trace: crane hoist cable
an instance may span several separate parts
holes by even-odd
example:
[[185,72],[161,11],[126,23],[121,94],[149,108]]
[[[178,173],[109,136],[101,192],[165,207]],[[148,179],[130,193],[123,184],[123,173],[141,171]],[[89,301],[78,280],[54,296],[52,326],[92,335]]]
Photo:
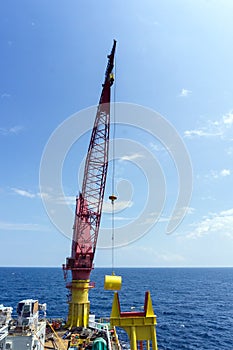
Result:
[[[112,185],[112,195],[108,197],[111,201],[112,207],[112,218],[111,216],[112,226],[111,228],[112,232],[111,238],[112,250],[112,275],[114,275],[115,262],[114,257],[115,259],[115,209],[114,205],[117,198],[115,194],[115,165],[116,161],[115,156],[115,149],[116,129],[116,103],[115,105],[116,99],[116,82],[114,85],[113,110],[113,131],[112,152],[112,182],[111,187]],[[116,78],[116,60],[115,58],[114,67],[114,74]]]

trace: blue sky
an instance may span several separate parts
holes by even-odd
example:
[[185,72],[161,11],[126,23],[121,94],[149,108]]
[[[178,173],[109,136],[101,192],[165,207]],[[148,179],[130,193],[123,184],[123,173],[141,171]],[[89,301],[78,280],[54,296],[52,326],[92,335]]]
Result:
[[[135,242],[115,251],[115,262],[117,266],[233,266],[233,203],[232,199],[233,177],[233,96],[232,1],[222,0],[126,1],[86,1],[36,0],[15,2],[3,0],[0,5],[1,68],[0,91],[0,146],[1,167],[0,186],[0,239],[1,245],[0,266],[60,266],[70,254],[70,241],[56,229],[47,216],[39,190],[39,171],[42,154],[49,137],[57,127],[69,117],[77,112],[94,105],[98,102],[107,61],[106,56],[111,48],[113,38],[117,39],[115,96],[117,102],[129,102],[145,106],[158,112],[174,126],[189,152],[193,170],[193,187],[191,200],[187,207],[187,215],[177,229],[170,235],[166,234],[167,223],[176,199],[178,184],[176,167],[166,149],[148,134],[123,127],[117,128],[117,138],[130,138],[142,143],[157,159],[165,177],[167,194],[163,211],[157,224],[145,235]],[[145,178],[133,161],[143,155],[125,153],[116,163],[116,180],[126,180],[130,183],[129,192],[118,194],[119,212],[116,216],[117,227],[123,227],[127,220],[133,221],[140,213],[146,199],[145,193],[146,185]],[[77,173],[88,146],[88,135],[84,135],[73,147],[66,160],[63,173],[63,188],[71,209],[74,197],[78,191]],[[95,258],[95,266],[111,266],[111,250],[99,249]],[[102,225],[109,226],[109,216],[104,214]],[[107,192],[112,191],[108,182]]]

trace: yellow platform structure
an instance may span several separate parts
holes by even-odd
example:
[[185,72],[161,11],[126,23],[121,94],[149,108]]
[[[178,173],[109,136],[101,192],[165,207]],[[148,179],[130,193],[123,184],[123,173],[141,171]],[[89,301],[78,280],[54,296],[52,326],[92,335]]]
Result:
[[156,327],[156,316],[153,309],[151,297],[149,290],[145,294],[144,312],[133,312],[135,311],[127,312],[121,312],[119,297],[117,292],[114,293],[114,297],[112,306],[112,310],[110,320],[111,326],[123,328],[127,333],[129,337],[130,341],[130,350],[136,350],[139,348],[142,350],[145,346],[147,350],[151,349],[158,350],[157,343],[155,325]]

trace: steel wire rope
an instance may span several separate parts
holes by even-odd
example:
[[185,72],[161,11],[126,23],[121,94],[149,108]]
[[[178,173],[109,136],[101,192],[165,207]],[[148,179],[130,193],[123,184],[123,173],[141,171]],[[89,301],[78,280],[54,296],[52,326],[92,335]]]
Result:
[[116,126],[116,105],[115,107],[116,97],[116,60],[115,58],[114,67],[114,78],[113,99],[113,131],[112,152],[112,196],[110,196],[111,201],[112,205],[112,234],[111,238],[112,248],[112,275],[114,275],[115,259],[115,224],[114,219],[115,221],[115,215],[114,211],[115,209],[114,205],[116,197],[115,194],[115,146]]

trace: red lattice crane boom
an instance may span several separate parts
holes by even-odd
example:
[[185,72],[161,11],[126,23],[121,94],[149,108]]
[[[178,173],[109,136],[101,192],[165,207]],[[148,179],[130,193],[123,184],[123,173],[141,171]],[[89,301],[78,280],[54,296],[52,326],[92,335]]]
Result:
[[69,327],[76,326],[86,326],[88,322],[89,308],[88,293],[90,273],[93,268],[93,261],[96,248],[102,210],[108,164],[109,135],[110,119],[110,91],[114,80],[112,72],[114,65],[114,59],[116,44],[115,39],[109,56],[101,95],[93,128],[85,164],[83,183],[82,190],[76,200],[76,206],[71,257],[67,259],[66,264],[63,266],[64,270],[71,270],[72,276],[72,283],[67,285],[71,292],[71,299],[69,302],[69,311],[67,324]]

